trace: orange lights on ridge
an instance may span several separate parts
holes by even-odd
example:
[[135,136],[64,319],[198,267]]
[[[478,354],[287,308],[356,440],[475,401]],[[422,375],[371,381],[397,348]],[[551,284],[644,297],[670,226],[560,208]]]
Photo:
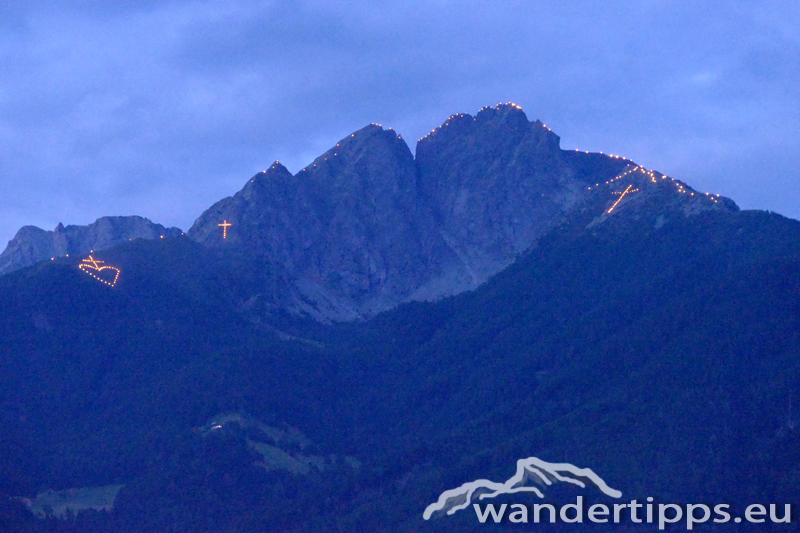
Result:
[[[118,268],[111,266],[101,266],[99,265],[105,262],[94,259],[91,254],[88,259],[83,259],[82,263],[78,265],[79,269],[99,281],[112,287],[114,287],[120,275],[120,271]],[[100,272],[104,270],[110,270],[115,272],[113,280],[105,279],[90,271]]]
[[[602,183],[597,183],[593,186],[588,186],[586,190],[591,190],[597,188],[601,185],[609,185],[614,182],[619,180],[626,176],[635,172],[640,172],[654,184],[658,183],[658,177],[662,180],[668,180],[672,182],[676,185],[677,193],[686,194],[690,196],[695,196],[696,191],[692,191],[686,188],[682,183],[675,179],[662,174],[657,176],[656,172],[652,170],[648,170],[638,164],[631,169],[629,165],[624,172]],[[697,197],[703,195],[714,203],[719,203],[720,194],[704,193],[697,193]],[[621,198],[607,212],[609,214],[621,199]],[[609,155],[609,157],[615,158],[619,158],[620,156]],[[638,189],[627,191],[630,193],[638,191]],[[613,194],[620,194],[618,191]],[[625,192],[621,193],[624,197]]]
[[[432,131],[417,140],[420,142],[426,138],[437,132],[439,130],[446,126],[450,126],[449,121],[457,117],[462,118],[468,116],[467,114],[463,113],[457,113],[449,116],[447,120],[443,125],[433,129]],[[508,106],[522,111],[522,107],[512,102],[508,102],[505,104],[500,103],[495,107],[499,111],[502,106]],[[479,113],[487,109],[496,109],[492,106],[485,106],[479,109]],[[473,121],[477,121],[477,118],[473,117]]]

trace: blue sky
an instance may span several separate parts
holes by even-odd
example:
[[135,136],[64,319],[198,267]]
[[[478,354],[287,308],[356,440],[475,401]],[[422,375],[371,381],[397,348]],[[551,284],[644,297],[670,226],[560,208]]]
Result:
[[540,119],[562,138],[562,147],[618,154],[685,181],[699,190],[731,196],[742,208],[768,209],[800,219],[800,4],[789,2],[675,2],[643,0],[603,6],[601,2],[426,1],[422,2],[5,2],[0,7],[0,249],[22,225],[87,224],[104,215],[141,215],[163,224],[187,228],[212,203],[239,190],[249,177],[278,159],[294,173],[347,134],[372,122],[396,129],[410,145],[454,112],[476,113],[482,106],[512,101],[522,106],[530,120]]

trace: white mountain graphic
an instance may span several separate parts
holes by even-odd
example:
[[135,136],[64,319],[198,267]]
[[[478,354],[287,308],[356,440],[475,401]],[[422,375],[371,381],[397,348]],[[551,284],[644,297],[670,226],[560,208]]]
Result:
[[424,511],[423,518],[427,521],[434,513],[451,515],[460,510],[467,508],[475,497],[479,499],[493,498],[499,495],[523,492],[532,492],[542,499],[545,495],[535,486],[527,483],[533,483],[542,487],[551,485],[555,482],[566,482],[585,488],[586,482],[590,482],[606,495],[619,499],[623,493],[610,487],[589,468],[580,468],[568,463],[549,463],[535,457],[517,460],[517,469],[515,475],[503,483],[482,479],[467,483],[457,488],[448,490],[441,494],[438,501],[428,506]]

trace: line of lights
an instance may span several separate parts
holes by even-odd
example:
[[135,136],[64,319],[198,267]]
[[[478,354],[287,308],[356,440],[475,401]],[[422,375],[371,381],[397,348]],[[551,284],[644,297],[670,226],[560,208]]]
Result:
[[[624,172],[610,179],[603,184],[607,185],[623,178],[629,174],[635,171],[640,170],[640,166],[635,166],[635,167]],[[596,183],[596,187],[600,186],[600,183]],[[591,185],[586,189],[591,190]]]
[[[603,183],[606,185],[619,180],[632,173],[637,171],[642,173],[649,177],[652,183],[657,183],[655,172],[651,170],[649,171],[641,166],[637,165],[630,169]],[[436,128],[424,136],[418,139],[419,142],[432,135],[442,128],[450,125],[450,121],[456,118],[460,118],[469,117],[470,115],[463,113],[450,115],[443,125]],[[668,179],[676,183],[678,192],[685,194],[695,195],[695,193],[687,190],[681,183],[676,180],[665,175],[661,175],[661,179]],[[499,112],[504,105],[509,106],[522,111],[522,107],[512,102],[507,102],[506,104],[498,103],[496,108]],[[625,161],[630,161],[627,157],[611,154],[603,154],[603,152],[598,152],[602,155],[615,159],[621,159]],[[703,194],[715,203],[718,203],[719,194],[705,193]],[[494,106],[485,106],[480,109],[478,113],[488,109],[494,109]],[[227,227],[223,224],[218,224],[223,227],[223,238],[226,238],[226,233]],[[621,199],[622,195],[608,212],[609,214]],[[382,125],[377,123],[370,123],[374,126],[382,127]],[[543,123],[542,126],[549,131],[553,131]],[[274,169],[279,160],[270,168]],[[308,168],[303,168],[301,172],[306,172]],[[594,187],[599,187],[601,183],[596,183]],[[355,132],[349,136],[355,138]],[[340,143],[336,143],[336,148],[340,147]],[[589,186],[586,190],[591,190],[593,186]],[[338,151],[332,155],[338,156]],[[589,155],[589,150],[584,152]],[[317,168],[317,163],[312,166]],[[478,120],[474,116],[473,121]],[[580,152],[576,148],[574,152]],[[268,172],[264,169],[263,173]],[[327,157],[323,158],[327,161]],[[628,192],[636,192],[637,190]]]
[[[444,127],[449,125],[449,121],[458,118],[468,117],[468,114],[461,113],[452,115],[447,119],[443,125],[433,129],[432,131],[417,140],[420,142],[424,139],[432,135]],[[522,111],[522,107],[512,102],[507,102],[506,104],[498,103],[497,108],[498,112],[503,106],[509,106]],[[485,110],[490,109],[494,109],[494,106],[484,106],[477,112],[479,113]],[[473,116],[473,121],[477,120],[477,118]],[[547,131],[551,131],[549,127]]]
[[[627,170],[603,183],[605,185],[611,184],[612,182],[617,181],[634,172],[640,172],[650,178],[653,183],[657,183],[655,172],[651,170],[649,171],[643,167],[636,165],[631,169]],[[668,178],[666,175],[661,175],[662,179]],[[596,182],[595,187],[599,187],[601,184]],[[589,186],[586,190],[591,190],[593,186]],[[618,156],[608,156],[611,157],[620,157]],[[675,179],[669,178],[674,181]]]
[[[88,259],[83,259],[81,264],[77,265],[79,269],[97,280],[112,287],[114,287],[119,278],[120,272],[118,268],[111,266],[100,266],[104,261],[95,260],[91,254]],[[89,271],[94,270],[99,272],[103,270],[112,270],[116,272],[114,279],[110,282]]]
[[640,189],[631,189],[633,185],[629,184],[625,190],[621,192],[614,192],[611,194],[621,194],[618,200],[611,206],[607,212],[609,215],[614,209],[627,194],[630,194],[638,191]]
[[[607,181],[603,182],[603,185],[608,185],[625,177],[626,176],[635,172],[639,172],[648,178],[653,183],[657,183],[658,181],[655,171],[646,169],[639,165],[637,165],[632,168],[628,169]],[[691,196],[695,196],[695,192],[689,190],[679,181],[666,175],[661,174],[659,178],[668,180],[676,184],[677,192],[684,194],[688,194]],[[707,198],[715,203],[719,203],[720,194],[704,193]],[[602,183],[596,183],[594,187],[599,187]],[[594,186],[589,186],[586,190],[591,190]],[[608,211],[610,214],[611,210]]]
[[[302,168],[300,172],[306,172],[310,168],[317,167],[317,164],[313,164],[313,167]],[[372,123],[369,125],[380,127],[382,128],[382,124],[376,123]],[[334,151],[333,156],[338,157],[338,151]],[[394,132],[393,128],[390,127],[386,130]],[[340,143],[337,143],[335,147],[340,148]],[[355,132],[349,136],[351,137],[355,137]],[[402,139],[402,135],[398,135],[398,139]],[[325,157],[324,160],[328,161],[328,157]],[[265,173],[267,171],[262,171]]]
[[[268,170],[273,169],[275,169],[277,164],[280,164],[278,159],[272,165],[270,168],[271,169],[264,170],[260,173],[265,174],[266,174]],[[254,180],[251,180],[251,182],[254,182]]]

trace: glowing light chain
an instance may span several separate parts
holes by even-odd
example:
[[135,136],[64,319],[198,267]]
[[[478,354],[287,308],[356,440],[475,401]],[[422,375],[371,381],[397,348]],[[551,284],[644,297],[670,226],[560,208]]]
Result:
[[[648,177],[652,183],[657,183],[657,178],[654,171],[648,171],[643,167],[636,165],[602,184],[607,185],[619,180],[634,172],[640,172]],[[462,118],[470,116],[464,113],[450,115],[443,125],[433,129],[433,130],[417,140],[420,142],[443,128],[450,125],[450,121],[456,118]],[[667,179],[676,183],[678,192],[695,196],[694,192],[689,191],[678,181],[665,175],[660,175],[661,179]],[[522,110],[522,107],[512,102],[508,102],[505,104],[499,103],[496,108],[498,111],[504,106],[510,106],[516,109]],[[626,161],[630,161],[627,157],[611,154],[604,154],[601,150],[600,154],[615,159],[620,159]],[[719,194],[705,193],[703,194],[715,203],[718,203]],[[622,195],[608,211],[609,214],[626,193],[613,193]],[[493,106],[483,106],[478,113],[488,109],[495,109]],[[226,229],[225,224],[218,224],[223,227],[223,238],[226,238]],[[543,123],[542,123],[542,127],[549,131],[553,131]],[[374,126],[382,127],[382,125],[377,123],[370,123]],[[626,192],[628,194],[638,191],[638,189]],[[349,136],[355,138],[355,132]],[[340,143],[336,143],[336,148],[340,147]],[[338,156],[338,152],[334,152],[333,156]],[[307,171],[308,167],[301,170],[303,172]],[[600,186],[600,183],[596,183],[594,187]],[[586,190],[591,190],[593,187],[589,186]],[[312,165],[317,168],[317,163]],[[473,121],[478,120],[474,116]],[[580,152],[576,148],[574,152]],[[585,151],[586,155],[591,152]],[[326,156],[324,160],[329,160]],[[275,165],[270,168],[274,169]],[[266,169],[263,173],[267,173]]]
[[[449,121],[455,118],[462,118],[470,115],[461,113],[452,115],[447,119],[443,125],[433,129],[432,131],[417,140],[420,142],[424,139],[432,135],[444,127],[449,125]],[[506,104],[498,103],[496,108],[499,112],[502,106],[509,106],[522,111],[522,107],[512,102],[507,102]],[[483,106],[479,111],[479,113],[487,109],[494,109],[494,106]],[[477,120],[477,118],[473,116],[473,121]],[[551,131],[549,127],[547,131]]]
[[[262,174],[266,174],[268,170],[273,169],[275,169],[277,164],[279,164],[279,160],[276,160],[270,168],[270,169],[262,171]],[[253,182],[253,180],[250,181]]]
[[218,226],[223,227],[223,239],[226,239],[227,235],[227,228],[233,225],[229,223],[225,219],[224,222],[220,224],[218,224]]
[[[301,169],[301,172],[305,172],[307,171],[309,167],[308,167]],[[333,156],[337,156],[338,158],[338,153],[334,148],[334,152]],[[382,126],[380,124],[372,123],[372,125],[378,126]],[[336,146],[338,148],[340,147],[340,143],[337,143]],[[350,137],[354,137],[356,135],[352,133]],[[323,158],[327,161],[328,159],[327,157]],[[318,165],[314,164],[313,166],[314,168]],[[390,130],[393,128],[389,128]],[[328,154],[330,151],[329,149]],[[397,137],[400,138],[402,137]]]
[[[611,158],[624,160],[625,161],[629,161],[629,159],[625,157],[617,155],[611,154],[604,154],[603,154],[602,150],[599,154],[604,155],[606,155]],[[591,153],[589,151],[585,151],[586,155],[587,154]],[[579,149],[575,149],[575,152],[579,152]]]
[[[606,185],[619,180],[632,173],[637,171],[641,172],[650,177],[653,183],[656,183],[655,175],[654,171],[648,171],[642,167],[637,165],[633,168],[624,172],[603,183]],[[601,183],[596,183],[595,187],[599,187]],[[592,187],[590,186],[586,188],[591,191]],[[666,176],[662,176],[662,178],[666,178]],[[614,155],[609,157],[615,157]]]
[[[77,265],[79,269],[97,280],[109,286],[114,287],[119,278],[120,272],[118,268],[111,266],[100,266],[104,261],[95,260],[91,254],[88,259],[83,259],[81,264]],[[108,281],[89,271],[94,270],[98,272],[105,270],[111,270],[115,271],[115,275],[113,281]]]
[[627,194],[630,194],[638,191],[640,189],[631,189],[633,185],[629,184],[627,188],[623,191],[619,192],[614,192],[611,194],[619,194],[620,196],[615,203],[611,206],[607,212],[609,215],[614,209]]
[[[658,181],[655,171],[645,169],[644,167],[638,165],[604,182],[603,185],[608,185],[623,178],[628,175],[634,172],[640,172],[650,179],[651,183],[657,183]],[[662,175],[659,177],[663,180],[668,180],[675,183],[678,192],[684,194],[688,194],[691,196],[695,196],[695,192],[690,191],[685,188],[684,185],[677,180],[666,175]],[[718,198],[720,198],[720,194],[704,193],[706,197],[715,203],[719,203]],[[593,187],[599,187],[602,183],[596,183],[595,186],[590,186],[586,188],[591,191]],[[612,157],[619,157],[617,156],[609,156]]]
[[[641,166],[637,165],[604,182],[603,185],[608,185],[623,178],[628,175],[635,172],[640,172],[649,178],[652,183],[658,183],[657,177],[655,172],[651,170],[647,170]],[[418,140],[421,141],[443,128],[450,125],[450,121],[456,118],[462,118],[470,116],[461,112],[460,114],[450,115],[443,125],[436,128]],[[661,175],[660,179],[667,179],[675,183],[679,193],[695,196],[695,192],[689,191],[678,181],[665,175]],[[612,211],[625,195],[638,191],[640,189],[630,190],[626,190],[621,193],[616,192],[612,193],[622,195],[606,213],[611,213]],[[705,192],[704,195],[709,199],[715,203],[719,203],[720,194],[716,194]],[[629,161],[627,157],[611,154],[604,154],[601,150],[600,154],[611,158]],[[223,239],[227,238],[227,228],[232,225],[225,220],[223,224],[219,224],[223,229]],[[496,109],[500,110],[503,105],[510,106],[520,110],[523,109],[514,103],[509,102],[505,104],[498,104]],[[491,106],[483,106],[478,113],[487,109],[495,109]],[[270,168],[275,169],[279,161],[276,161]],[[374,126],[382,127],[382,125],[377,123],[370,123]],[[552,130],[542,123],[542,127],[550,131]],[[586,190],[592,190],[593,186],[588,186]],[[308,168],[303,168],[301,172],[306,172]],[[599,187],[601,183],[596,183],[594,187]],[[336,143],[336,147],[340,148],[340,143]],[[334,156],[338,156],[338,152],[334,151]],[[589,150],[584,152],[589,155]],[[312,165],[317,168],[317,163]],[[354,133],[349,137],[355,137]],[[580,152],[576,148],[574,152]],[[267,170],[262,171],[265,175]],[[473,117],[473,122],[477,119]],[[323,158],[327,161],[328,157]],[[162,234],[161,239],[165,238]]]
[[[313,167],[302,168],[300,172],[306,172],[310,168],[317,167],[317,164],[313,164]],[[372,126],[382,127],[382,124],[378,123],[371,123]],[[334,148],[334,152],[333,156],[338,157],[338,153]],[[390,126],[387,131],[395,131]],[[402,135],[398,135],[398,139],[402,139]],[[337,143],[336,146],[338,148],[340,147],[340,143]],[[329,157],[324,157],[324,160],[327,161]],[[350,137],[355,137],[355,134],[351,134]],[[327,152],[329,155],[330,150]],[[267,172],[263,171],[265,173]]]

